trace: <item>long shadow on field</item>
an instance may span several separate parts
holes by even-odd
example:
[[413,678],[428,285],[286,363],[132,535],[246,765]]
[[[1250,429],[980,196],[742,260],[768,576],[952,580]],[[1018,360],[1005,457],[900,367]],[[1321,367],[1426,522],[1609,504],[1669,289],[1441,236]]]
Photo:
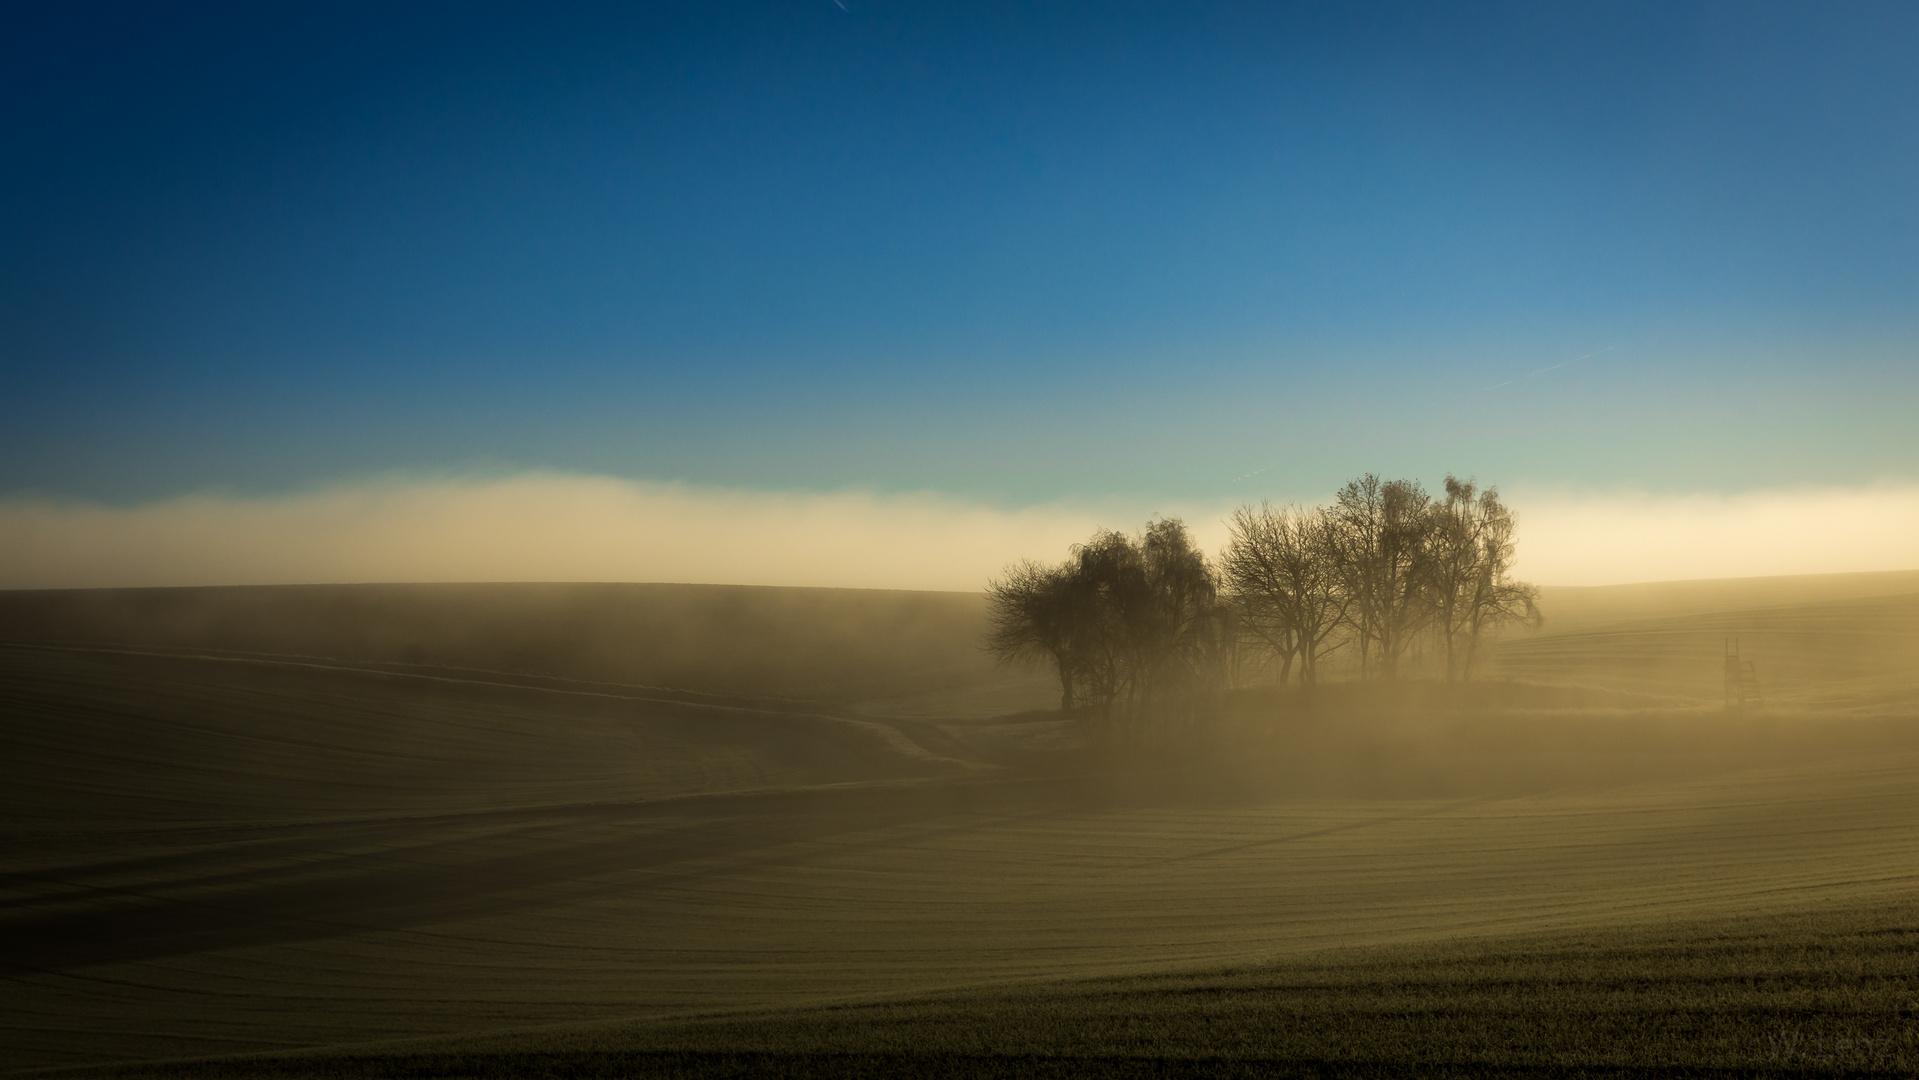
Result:
[[70,867],[57,872],[0,874],[12,898],[0,920],[0,976],[384,930],[508,913],[571,897],[639,888],[815,857],[825,841],[834,852],[906,844],[1007,819],[1049,816],[1085,806],[1053,781],[1044,788],[1027,782],[893,786],[570,807],[325,826],[298,826],[267,842]]

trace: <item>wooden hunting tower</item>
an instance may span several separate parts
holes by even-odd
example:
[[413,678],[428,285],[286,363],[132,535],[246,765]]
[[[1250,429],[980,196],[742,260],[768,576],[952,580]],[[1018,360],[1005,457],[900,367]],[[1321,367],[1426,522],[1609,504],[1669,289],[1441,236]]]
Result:
[[1732,637],[1725,640],[1724,659],[1724,700],[1727,708],[1759,703],[1760,692],[1753,660],[1741,658],[1738,637]]

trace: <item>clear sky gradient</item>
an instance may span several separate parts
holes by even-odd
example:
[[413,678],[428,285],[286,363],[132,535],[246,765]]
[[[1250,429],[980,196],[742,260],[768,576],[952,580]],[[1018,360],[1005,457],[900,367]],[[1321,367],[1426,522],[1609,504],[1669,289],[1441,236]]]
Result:
[[779,2],[573,5],[39,5],[14,11],[0,48],[0,495],[131,505],[204,492],[273,497],[376,476],[557,473],[738,490],[930,492],[1010,509],[1065,500],[1318,497],[1361,470],[1439,479],[1448,469],[1512,487],[1692,494],[1919,481],[1919,8],[1909,4],[1060,4],[783,0]]

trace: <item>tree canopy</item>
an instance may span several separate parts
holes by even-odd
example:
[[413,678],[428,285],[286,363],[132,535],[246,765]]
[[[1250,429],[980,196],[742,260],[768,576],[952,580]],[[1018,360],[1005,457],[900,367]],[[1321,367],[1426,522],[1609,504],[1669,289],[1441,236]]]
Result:
[[989,631],[985,646],[1003,661],[1048,666],[1059,679],[1062,710],[1088,710],[1104,716],[1130,716],[1150,706],[1201,700],[1264,669],[1280,683],[1316,684],[1328,657],[1341,656],[1360,679],[1397,679],[1410,652],[1430,647],[1448,682],[1469,680],[1485,638],[1504,625],[1538,626],[1537,588],[1513,578],[1516,518],[1494,488],[1447,476],[1442,497],[1431,496],[1418,482],[1366,475],[1346,484],[1327,507],[1243,505],[1228,519],[1229,538],[1216,563],[1197,547],[1182,520],[1157,518],[1135,535],[1101,529],[1058,564],[1018,561],[988,583]]

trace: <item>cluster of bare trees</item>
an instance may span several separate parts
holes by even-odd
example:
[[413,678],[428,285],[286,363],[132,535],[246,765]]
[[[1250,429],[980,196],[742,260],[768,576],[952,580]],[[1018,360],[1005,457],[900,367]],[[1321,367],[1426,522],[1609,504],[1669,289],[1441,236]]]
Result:
[[1243,506],[1231,517],[1229,539],[1216,567],[1197,549],[1179,520],[1156,520],[1137,537],[1101,531],[1058,566],[1022,561],[988,584],[991,650],[1005,660],[1042,661],[1059,675],[1063,706],[1132,707],[1168,697],[1190,698],[1233,683],[1252,654],[1276,670],[1278,681],[1313,685],[1326,658],[1339,652],[1361,678],[1393,679],[1415,645],[1436,646],[1448,681],[1469,679],[1487,632],[1505,623],[1538,623],[1535,587],[1512,579],[1515,519],[1495,490],[1447,476],[1443,497],[1435,498],[1416,482],[1366,476],[1345,485],[1330,506]]
[[1219,576],[1178,519],[1154,520],[1138,537],[1105,530],[1075,548],[1066,563],[1048,566],[1028,560],[1014,565],[988,585],[990,625],[987,647],[1005,660],[1041,661],[1054,669],[1060,682],[1062,706],[1135,707],[1157,699],[1185,697],[1218,686],[1217,672],[1229,658],[1234,642],[1232,611],[1221,597]]
[[1366,476],[1344,485],[1333,504],[1322,507],[1243,507],[1234,514],[1221,568],[1225,591],[1240,614],[1240,622],[1279,663],[1282,682],[1296,669],[1302,685],[1315,682],[1321,659],[1335,650],[1352,650],[1361,677],[1394,678],[1408,649],[1422,641],[1439,645],[1447,681],[1468,679],[1486,632],[1507,622],[1538,623],[1535,587],[1512,579],[1515,519],[1496,491],[1448,476],[1443,498],[1434,499],[1416,482]]

